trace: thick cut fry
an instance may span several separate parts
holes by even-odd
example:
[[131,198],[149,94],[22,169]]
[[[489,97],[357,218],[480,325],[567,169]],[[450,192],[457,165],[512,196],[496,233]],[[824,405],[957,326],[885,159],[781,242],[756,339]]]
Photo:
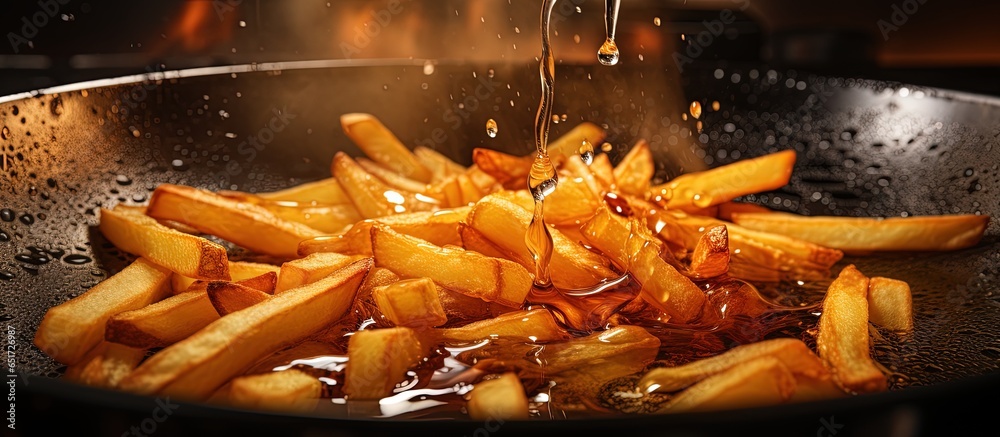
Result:
[[94,347],[79,364],[68,367],[64,375],[66,379],[87,385],[106,388],[113,388],[140,363],[145,356],[145,350],[132,348],[118,344],[107,342],[101,342],[98,346]]
[[406,371],[424,356],[424,348],[413,330],[405,327],[358,331],[351,336],[348,347],[348,364],[345,373],[345,393],[349,399],[379,399],[391,394],[395,385],[405,380]]
[[592,144],[599,144],[604,141],[606,133],[603,129],[595,124],[588,122],[582,122],[569,131],[561,135],[553,141],[550,141],[547,146],[547,151],[554,165],[558,165],[570,157],[575,156],[579,157],[580,149],[584,142],[588,142]]
[[438,207],[439,202],[434,198],[393,188],[367,172],[350,157],[343,152],[336,152],[332,166],[332,172],[348,195],[357,210],[363,218],[376,218],[405,212],[422,211],[429,211]]
[[533,261],[529,258],[522,258],[520,254],[514,253],[507,250],[494,243],[481,233],[467,224],[462,223],[459,228],[459,232],[462,238],[462,247],[469,250],[491,257],[508,259],[516,262],[524,266],[530,266]]
[[650,189],[651,197],[654,201],[671,209],[679,209],[687,211],[693,211],[722,203],[744,195],[780,188],[788,183],[796,158],[795,150],[786,150],[756,158],[738,161],[734,163],[708,170],[680,175],[664,184],[655,186]]
[[700,315],[706,298],[703,292],[689,279],[660,257],[660,253],[664,251],[663,244],[640,223],[634,220],[629,223],[606,208],[602,208],[583,227],[584,238],[593,246],[628,270],[642,286],[641,296],[646,301],[669,314],[672,318],[682,323],[692,321]]
[[401,233],[419,238],[440,246],[452,244],[457,245],[461,243],[461,238],[458,232],[459,223],[465,220],[471,208],[466,206],[427,212],[404,213],[360,221],[343,234],[318,237],[302,242],[299,249],[300,256],[321,252],[334,252],[344,254],[371,256],[371,227],[378,223],[382,223]]
[[910,331],[913,327],[912,297],[909,285],[903,281],[881,277],[870,278],[867,298],[868,302],[869,320],[875,324],[894,331]]
[[604,187],[610,188],[616,186],[616,177],[614,173],[614,168],[607,154],[603,153],[595,155],[592,162],[589,166],[591,171],[598,182]]
[[327,204],[331,205],[350,204],[350,200],[335,178],[330,177],[321,180],[299,184],[282,190],[271,192],[257,193],[257,196],[266,200],[296,202],[302,204]]
[[362,157],[358,157],[354,161],[366,171],[376,177],[389,186],[401,190],[416,193],[426,193],[427,188],[427,184],[406,177],[382,166],[369,159]]
[[290,369],[282,371],[266,373],[235,378],[229,385],[226,399],[239,406],[253,408],[261,408],[280,411],[306,412],[315,408],[322,393],[323,384],[320,380],[299,370]]
[[465,167],[455,162],[446,156],[432,149],[422,146],[416,146],[413,151],[416,158],[424,167],[430,170],[433,176],[431,180],[441,180],[449,176],[461,174],[467,171]]
[[475,384],[474,388],[467,396],[467,407],[470,418],[474,420],[503,421],[510,420],[524,420],[529,419],[528,400],[520,380],[515,373],[507,372],[498,378],[483,381]]
[[622,193],[636,195],[641,195],[649,191],[652,177],[655,173],[655,166],[649,144],[644,140],[639,140],[614,168],[613,173],[617,189]]
[[377,266],[387,268],[405,278],[428,277],[441,286],[460,293],[508,306],[519,307],[523,302],[533,283],[532,275],[522,266],[506,259],[492,258],[478,253],[450,247],[439,247],[418,238],[401,234],[384,225],[376,224],[371,231],[373,252]]
[[479,169],[493,178],[505,188],[514,189],[525,187],[528,175],[534,157],[520,157],[489,149],[481,148],[475,148],[473,151],[473,161]]
[[268,301],[219,319],[188,338],[158,352],[142,364],[120,384],[121,388],[138,393],[167,395],[200,400],[209,395],[233,377],[249,369],[254,362],[276,351],[302,340],[343,317],[351,306],[360,284],[372,265],[370,258],[353,263],[321,280],[278,295]]
[[741,364],[706,379],[682,392],[667,402],[660,411],[670,413],[714,411],[781,404],[791,400],[796,384],[794,376],[780,361],[773,357],[763,356]]
[[473,164],[464,173],[483,195],[489,194],[503,188],[496,179],[491,176],[478,167],[477,165]]
[[690,272],[695,278],[710,278],[719,276],[726,273],[729,269],[730,253],[728,242],[729,238],[726,226],[720,225],[707,230],[700,238],[694,249],[691,257]]
[[737,346],[721,354],[708,358],[701,359],[681,366],[656,368],[647,372],[637,384],[640,390],[651,392],[674,392],[683,389],[711,376],[721,373],[761,357],[774,357],[798,378],[822,379],[829,375],[823,363],[801,340],[790,338],[768,340]]
[[[240,261],[229,261],[228,267],[230,274],[230,281],[240,281],[253,278],[258,278],[260,282],[252,282],[243,284],[262,291],[272,293],[274,288],[274,283],[273,278],[264,274],[271,272],[276,274],[279,270],[279,266],[268,264]],[[178,294],[189,290],[189,287],[199,281],[203,286],[199,289],[204,291],[205,282],[174,273],[171,279],[172,289],[174,294]],[[266,289],[268,283],[270,281],[270,289]]]
[[345,133],[369,158],[389,169],[408,178],[424,183],[431,182],[433,174],[428,168],[424,167],[413,153],[386,127],[377,118],[370,114],[355,113],[341,115],[340,119],[342,127]]
[[[532,219],[531,214],[517,205],[497,196],[491,195],[483,199],[474,206],[466,221],[468,225],[490,240],[498,247],[515,255],[515,260],[526,262],[521,264],[527,269],[534,269],[534,264],[524,238]],[[549,230],[552,237],[553,251],[549,266],[553,285],[562,289],[578,289],[590,287],[604,280],[618,276],[610,268],[611,262],[606,258],[590,251],[583,246],[567,238],[555,228]]]
[[242,310],[270,299],[271,295],[252,288],[233,283],[223,282],[214,282],[209,284],[206,293],[213,307],[220,316],[225,316],[234,312]]
[[494,302],[487,302],[481,299],[469,296],[440,287],[436,286],[438,297],[445,314],[449,321],[475,320],[479,320],[496,317],[509,312],[515,311],[518,309],[498,304]]
[[817,340],[817,347],[820,357],[827,363],[833,374],[835,379],[844,389],[858,393],[884,391],[887,387],[886,378],[876,366],[870,355],[870,339],[868,331],[868,309],[867,296],[870,281],[851,264],[843,269],[830,286],[824,299],[822,313],[819,322]]
[[280,219],[270,212],[260,206],[237,201],[203,190],[190,187],[166,184],[162,184],[154,191],[146,213],[155,218],[173,220],[193,227],[204,233],[214,235],[259,253],[281,257],[296,258],[298,244],[303,240],[323,234],[305,225]]
[[358,260],[360,256],[352,256],[335,253],[315,253],[305,257],[283,263],[278,274],[278,279],[275,289],[275,294],[307,284],[314,282],[351,263]]
[[[106,326],[105,338],[109,341],[133,347],[146,349],[164,347],[186,338],[219,318],[219,314],[206,293],[211,282],[198,282],[187,291],[135,310],[121,312],[108,319]],[[273,292],[276,279],[275,272],[268,272],[260,276],[239,281],[235,283],[265,293]]]
[[447,322],[447,318],[439,298],[437,288],[432,280],[428,278],[419,278],[399,281],[392,284],[374,288],[372,294],[375,302],[381,312],[395,325],[416,328],[433,327],[442,325]]
[[460,327],[435,330],[436,336],[440,341],[451,342],[469,342],[487,339],[506,338],[527,342],[546,342],[570,339],[570,335],[566,330],[559,326],[551,312],[545,309],[537,309],[528,311],[515,311],[491,318],[470,323]]
[[123,208],[107,209],[102,208],[99,227],[104,236],[119,249],[146,258],[179,274],[198,279],[221,280],[230,280],[230,275],[227,254],[225,248],[206,239],[177,231],[162,225],[139,210]]
[[281,219],[303,224],[323,232],[338,232],[357,221],[362,219],[356,208],[350,202],[338,204],[324,204],[316,202],[306,202],[275,200],[271,200],[252,194],[236,191],[219,191],[220,195],[244,202],[248,202],[263,207]]
[[776,212],[766,207],[755,204],[729,201],[722,203],[717,206],[717,217],[722,220],[731,221],[733,220],[733,215],[739,213],[769,213]]
[[771,213],[733,213],[733,221],[742,226],[797,238],[817,244],[851,253],[861,253],[883,251],[946,251],[962,249],[976,245],[981,239],[989,221],[989,216],[975,215],[914,216],[910,217],[876,218],[802,216],[777,212]]
[[49,309],[39,326],[34,339],[35,345],[49,356],[63,364],[72,365],[80,363],[90,350],[104,340],[106,323],[109,318],[120,312],[141,308],[168,295],[170,274],[168,270],[144,258],[139,258],[129,266],[93,287],[83,294],[69,301]]

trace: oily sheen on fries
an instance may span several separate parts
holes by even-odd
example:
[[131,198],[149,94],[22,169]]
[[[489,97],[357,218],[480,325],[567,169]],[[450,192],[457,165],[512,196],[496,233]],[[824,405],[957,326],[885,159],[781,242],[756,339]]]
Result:
[[508,372],[495,379],[488,380],[476,385],[473,391],[469,393],[467,405],[471,419],[476,420],[496,421],[501,420],[524,420],[529,418],[528,400],[524,392],[524,388],[520,380],[515,373]]
[[851,264],[843,269],[830,286],[824,299],[817,338],[817,348],[820,356],[829,365],[837,382],[846,389],[858,393],[885,391],[887,384],[886,376],[875,366],[870,354],[871,341],[868,331],[868,320],[869,314],[867,300],[870,281]]
[[203,399],[232,378],[247,370],[254,362],[269,354],[303,339],[340,319],[349,309],[364,278],[373,264],[369,258],[351,264],[318,281],[283,293],[262,303],[221,318],[191,336],[160,351],[143,363],[120,384],[124,390],[147,394],[172,395],[185,398]]

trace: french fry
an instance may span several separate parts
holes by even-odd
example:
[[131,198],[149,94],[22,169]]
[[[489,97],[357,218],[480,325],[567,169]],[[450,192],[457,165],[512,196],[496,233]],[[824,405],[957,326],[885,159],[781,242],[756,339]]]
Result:
[[321,252],[334,252],[344,254],[371,256],[371,227],[378,223],[382,223],[401,233],[423,239],[440,246],[462,243],[458,230],[459,223],[466,218],[471,208],[465,207],[442,209],[431,212],[422,212],[404,213],[360,221],[343,234],[328,236],[322,236],[301,242],[299,250],[300,256]]
[[[323,234],[305,225],[280,219],[262,207],[231,199],[207,191],[184,186],[162,184],[154,191],[147,208],[147,214],[154,218],[174,220],[196,228],[201,232],[214,235],[259,253],[281,257],[294,258],[297,254],[297,248],[300,241]],[[267,234],[267,239],[258,237]]]
[[127,267],[98,284],[83,294],[64,303],[51,308],[47,311],[38,328],[34,340],[35,345],[49,356],[61,363],[68,365],[79,364],[88,352],[104,340],[106,321],[119,312],[141,308],[168,295],[170,274],[167,269],[140,257]]
[[726,273],[729,268],[730,254],[727,229],[725,225],[720,225],[709,229],[701,236],[691,256],[690,273],[697,278],[710,278],[720,276]]
[[378,309],[395,325],[413,328],[419,328],[440,326],[447,322],[447,318],[439,298],[437,288],[432,280],[428,278],[400,280],[389,285],[376,287],[371,292]]
[[670,413],[714,411],[780,404],[791,400],[796,384],[794,376],[780,361],[773,357],[763,356],[749,361],[707,378],[677,395],[665,404],[660,411]]
[[474,320],[480,320],[488,318],[493,318],[509,312],[516,311],[517,309],[499,304],[494,302],[487,302],[481,299],[469,296],[440,287],[436,286],[439,300],[446,316],[449,321]]
[[302,224],[321,232],[332,233],[339,232],[363,218],[352,204],[327,205],[316,206],[293,204],[295,203],[269,201],[260,205],[281,219]]
[[887,387],[887,379],[876,366],[870,355],[870,339],[868,331],[868,320],[869,316],[867,298],[870,281],[852,265],[847,265],[831,284],[823,301],[817,336],[817,348],[820,356],[829,366],[837,383],[847,390],[858,393],[884,391]]
[[[279,267],[275,265],[243,261],[229,261],[230,281],[240,281],[253,278],[259,278],[260,282],[253,282],[244,284],[268,293],[270,291],[262,287],[267,287],[267,281],[271,282],[270,287],[272,293],[274,286],[273,280],[263,274],[270,272],[278,273]],[[190,287],[197,282],[201,282],[204,287],[205,282],[174,273],[171,279],[171,286],[174,294],[178,294],[189,290]]]
[[98,346],[94,347],[80,363],[68,367],[64,374],[65,379],[91,386],[107,388],[115,388],[121,380],[137,366],[145,356],[146,351],[108,342],[101,342]]
[[730,201],[718,204],[717,217],[722,220],[729,221],[733,221],[733,215],[739,213],[769,213],[776,212],[766,207],[755,204]]
[[894,331],[909,331],[913,329],[913,321],[912,298],[909,285],[903,281],[881,277],[874,277],[870,279],[867,297],[869,316],[869,320],[875,324]]
[[220,245],[203,238],[179,232],[162,225],[139,210],[124,208],[106,209],[102,207],[99,227],[103,235],[119,249],[146,258],[179,274],[198,279],[223,280],[230,280],[229,266],[226,249]]
[[531,156],[525,157],[520,157],[489,149],[481,148],[475,148],[473,151],[473,161],[479,169],[496,180],[500,184],[505,188],[512,189],[520,188],[526,186],[526,182],[533,159]]
[[227,399],[236,405],[249,408],[260,408],[279,411],[305,412],[315,408],[322,393],[323,384],[320,380],[299,370],[290,369],[281,371],[244,376],[233,379],[229,385]]
[[476,164],[472,164],[464,173],[483,195],[489,194],[501,189],[502,187],[497,180],[481,169]]
[[357,157],[354,161],[366,171],[379,179],[390,187],[401,190],[416,193],[422,193],[427,194],[426,191],[428,184],[411,179],[386,168],[371,160],[364,157]]
[[650,188],[650,197],[658,203],[670,209],[680,209],[686,211],[693,211],[722,203],[744,195],[781,188],[788,183],[796,158],[795,150],[786,150],[756,158],[743,160],[716,168],[699,172],[683,174],[663,184]]
[[584,238],[593,246],[628,270],[637,281],[642,284],[641,296],[648,302],[682,323],[692,321],[700,315],[706,298],[703,292],[693,283],[660,257],[663,246],[642,224],[635,220],[628,222],[612,213],[606,208],[601,208],[583,227]]
[[644,140],[639,140],[613,169],[613,173],[617,189],[624,194],[641,195],[649,191],[652,177],[655,173],[655,166],[649,144]]
[[785,235],[851,253],[859,253],[889,251],[948,251],[966,248],[976,245],[981,239],[989,221],[989,215],[956,215],[877,218],[801,216],[792,214],[775,212],[771,213],[733,213],[733,222],[745,227]]
[[462,245],[465,249],[480,253],[489,257],[509,259],[518,263],[524,266],[531,266],[533,261],[529,258],[523,258],[520,254],[511,252],[499,246],[493,242],[483,234],[465,223],[461,223],[459,227],[459,233],[462,238]]
[[316,181],[299,184],[282,190],[270,192],[258,193],[256,195],[265,200],[295,202],[302,204],[322,204],[335,205],[350,204],[350,200],[335,178],[330,177]]
[[311,360],[318,357],[327,357],[335,355],[342,355],[347,352],[342,346],[336,345],[323,341],[310,339],[283,349],[256,362],[244,375],[248,375],[274,372],[288,370],[295,368],[299,364]]
[[278,274],[278,279],[275,289],[275,294],[316,281],[345,266],[361,258],[357,256],[352,256],[335,253],[316,253],[301,258],[283,263]]
[[[109,318],[106,324],[105,339],[112,342],[143,349],[165,347],[188,337],[219,318],[219,314],[212,304],[207,292],[211,282],[198,282],[186,292],[175,295],[135,310],[120,312]],[[234,283],[266,293],[273,293],[277,275],[273,272],[267,272],[257,277],[245,279]]]
[[337,152],[331,167],[333,173],[357,210],[363,218],[374,218],[406,212],[421,211],[428,211],[437,207],[439,202],[434,198],[393,188],[382,182],[359,166],[353,159],[343,152]]
[[353,113],[340,116],[341,125],[345,133],[370,159],[403,176],[424,183],[430,183],[433,175],[430,170],[423,166],[414,154],[400,142],[398,138],[375,117],[371,114]]
[[[526,269],[534,269],[534,264],[523,237],[527,232],[531,219],[531,214],[515,204],[507,201],[500,197],[492,195],[484,198],[473,207],[466,220],[467,224],[503,250],[515,254],[514,259],[520,261]],[[581,245],[568,239],[556,229],[550,229],[553,245],[553,250],[550,264],[553,286],[564,289],[579,289],[592,286],[606,279],[618,276],[611,269],[609,260],[588,250]]]
[[652,369],[641,378],[637,385],[640,390],[651,392],[674,392],[688,387],[702,380],[762,357],[773,357],[779,361],[798,378],[821,379],[829,375],[823,363],[801,340],[790,338],[781,338],[760,341],[735,347],[719,355],[694,361],[684,365],[673,367],[663,367]]
[[281,294],[265,302],[221,318],[191,336],[160,351],[144,362],[120,384],[122,389],[139,393],[169,395],[190,399],[203,399],[233,377],[247,370],[256,361],[269,354],[302,340],[343,317],[351,306],[358,289],[373,264],[369,258],[354,263],[318,281]]
[[487,257],[478,253],[455,248],[438,247],[424,240],[401,234],[384,225],[377,224],[371,228],[372,245],[376,266],[385,267],[405,278],[428,277],[441,286],[460,293],[508,306],[517,307],[522,304],[533,283],[532,276],[521,265],[505,259]]
[[526,311],[514,311],[492,318],[470,323],[460,327],[443,329],[439,329],[435,331],[436,338],[440,341],[449,342],[472,342],[486,339],[507,338],[528,342],[546,342],[570,339],[570,335],[566,330],[559,326],[551,312],[545,309],[537,309]]
[[529,418],[528,400],[524,392],[524,388],[516,374],[508,372],[495,379],[486,380],[475,384],[474,388],[467,396],[467,408],[470,418],[474,420],[504,421],[509,420],[524,420]]
[[416,158],[424,167],[430,170],[433,175],[432,180],[441,180],[446,177],[453,175],[459,175],[466,171],[465,167],[455,162],[446,156],[432,149],[422,146],[416,146],[413,151]]
[[606,133],[603,129],[595,124],[588,122],[582,122],[575,126],[569,131],[561,135],[547,144],[547,151],[554,165],[559,165],[571,156],[575,156],[579,157],[580,149],[584,142],[588,142],[592,144],[599,144],[604,141]]
[[424,348],[413,330],[405,327],[358,331],[351,336],[348,347],[348,364],[345,374],[345,394],[352,399],[379,399],[391,394],[394,386],[404,380],[406,371],[424,356]]
[[607,154],[600,153],[595,155],[592,162],[589,166],[596,180],[604,187],[610,188],[616,186],[616,177],[614,173],[614,168]]
[[234,312],[242,310],[270,299],[271,295],[252,288],[233,283],[221,282],[214,282],[209,284],[206,293],[213,307],[220,316],[225,316]]

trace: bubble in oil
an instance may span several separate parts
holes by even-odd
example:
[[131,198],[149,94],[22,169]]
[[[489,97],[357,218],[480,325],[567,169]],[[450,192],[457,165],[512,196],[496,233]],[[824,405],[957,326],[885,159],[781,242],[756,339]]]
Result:
[[498,133],[498,127],[497,122],[491,118],[486,121],[486,131],[487,135],[491,138],[495,138]]
[[598,59],[601,64],[607,66],[613,66],[617,64],[619,60],[620,54],[619,50],[613,38],[607,38],[598,51]]

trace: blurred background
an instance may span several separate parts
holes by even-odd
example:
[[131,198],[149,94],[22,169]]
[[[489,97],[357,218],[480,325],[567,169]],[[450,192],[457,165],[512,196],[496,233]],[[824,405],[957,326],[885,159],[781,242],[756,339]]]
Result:
[[[166,0],[151,2],[108,0],[23,0],[7,2],[0,24],[6,42],[0,45],[0,95],[86,80],[153,71],[260,62],[324,59],[415,58],[505,63],[533,61],[539,54],[539,0]],[[1000,1],[893,0],[623,0],[617,34],[623,63],[656,65],[681,73],[689,61],[746,62],[826,74],[890,80],[1000,96],[1000,28],[994,20],[1000,15]],[[557,59],[564,63],[596,63],[595,50],[604,39],[603,0],[561,0],[555,7],[552,33]]]

